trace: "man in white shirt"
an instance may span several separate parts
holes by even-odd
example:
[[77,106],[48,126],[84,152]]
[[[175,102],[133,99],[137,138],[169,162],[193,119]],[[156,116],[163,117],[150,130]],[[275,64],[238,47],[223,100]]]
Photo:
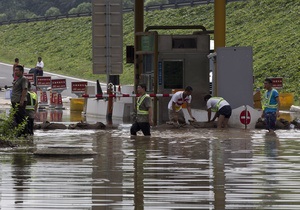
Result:
[[191,113],[191,109],[190,105],[192,97],[191,96],[192,91],[193,91],[192,87],[188,86],[187,86],[184,91],[179,91],[174,94],[168,104],[168,111],[170,123],[173,123],[181,125],[185,125],[187,123],[186,122],[183,111],[182,110],[182,106],[185,102],[187,106],[187,110],[192,120],[195,120]]
[[[221,97],[213,97],[210,95],[206,95],[204,98],[204,100],[207,104],[208,118],[208,122],[213,121],[215,121],[216,118],[218,118],[217,127],[219,129],[228,127],[228,122],[231,115],[232,111],[230,104],[224,99]],[[215,112],[215,115],[211,121],[211,113],[212,111]]]
[[37,75],[39,76],[43,76],[43,72],[44,64],[41,57],[38,57],[38,60],[35,68],[37,69]]
[[43,72],[44,64],[41,57],[38,57],[38,60],[35,68],[30,69],[29,73],[32,74],[34,74],[34,86],[36,86],[36,76],[43,76]]

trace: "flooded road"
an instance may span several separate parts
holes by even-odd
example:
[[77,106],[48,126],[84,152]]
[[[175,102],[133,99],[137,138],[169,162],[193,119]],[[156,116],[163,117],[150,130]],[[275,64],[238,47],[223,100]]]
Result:
[[[139,136],[133,139],[129,135],[130,124],[121,124],[118,129],[96,131],[68,130],[36,131],[32,141],[15,149],[1,149],[0,154],[1,169],[0,174],[0,205],[2,210],[9,209],[52,209],[139,210],[214,209],[218,210],[227,209],[288,209],[300,209],[300,132],[295,130],[289,131],[277,131],[277,136],[267,136],[263,130],[246,130],[230,129],[226,131],[218,131],[214,129],[180,129],[152,130],[152,137],[145,137]],[[54,149],[63,148],[68,155],[68,150],[74,148],[94,151],[97,155],[86,155],[46,156],[36,155],[34,152],[44,148]]]

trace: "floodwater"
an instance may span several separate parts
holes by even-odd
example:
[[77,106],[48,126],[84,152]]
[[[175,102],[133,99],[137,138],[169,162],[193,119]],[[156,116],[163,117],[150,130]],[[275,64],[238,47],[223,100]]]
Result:
[[[140,136],[133,138],[129,135],[130,124],[120,124],[118,129],[102,130],[54,130],[48,131],[36,130],[33,139],[23,143],[16,149],[0,149],[0,202],[1,210],[25,209],[54,210],[60,209],[91,210],[169,210],[200,209],[215,210],[232,209],[285,210],[300,209],[300,130],[276,131],[276,135],[267,135],[265,130],[251,130],[231,129],[222,131],[214,129],[171,128],[161,129],[153,128],[151,137]],[[46,148],[55,149],[62,148],[66,151],[66,155],[54,156],[38,156],[35,152]],[[67,155],[74,148],[96,152],[96,155]]]

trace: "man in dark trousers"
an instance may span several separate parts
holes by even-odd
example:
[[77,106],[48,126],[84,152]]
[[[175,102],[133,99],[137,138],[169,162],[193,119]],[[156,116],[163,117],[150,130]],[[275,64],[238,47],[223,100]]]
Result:
[[152,114],[153,116],[152,106],[152,102],[150,97],[146,92],[146,86],[145,84],[141,84],[137,86],[137,91],[139,95],[139,97],[136,103],[136,117],[135,121],[132,125],[130,130],[131,134],[131,135],[135,136],[139,130],[143,130],[142,131],[145,136],[150,136],[150,126],[153,125]]
[[[13,82],[13,85],[11,99],[12,108],[15,110],[14,119],[15,126],[17,126],[24,122],[26,122],[26,114],[25,107],[26,109],[27,98],[28,80],[24,77],[23,76],[24,70],[23,66],[19,65],[18,64],[15,68],[15,74],[17,78],[18,79]],[[17,136],[20,136],[27,133],[27,128],[26,128]]]

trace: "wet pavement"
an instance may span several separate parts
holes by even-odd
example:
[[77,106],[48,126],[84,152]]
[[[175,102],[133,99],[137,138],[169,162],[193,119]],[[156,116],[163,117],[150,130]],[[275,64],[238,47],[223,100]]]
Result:
[[[48,131],[36,130],[33,139],[21,142],[19,147],[15,149],[0,149],[0,202],[1,210],[24,209],[41,209],[45,210],[61,209],[126,210],[148,210],[205,209],[209,210],[238,209],[272,209],[276,210],[283,209],[289,210],[300,209],[300,130],[278,130],[275,135],[269,135],[263,130],[251,130],[231,129],[227,130],[184,128],[177,129],[172,127],[161,130],[153,128],[151,137],[140,136],[133,138],[129,135],[130,124],[119,124],[118,129],[98,130],[54,130]],[[57,155],[49,156],[37,155],[36,151],[47,148],[55,149],[62,148],[66,151],[66,155]],[[93,152],[97,154],[77,155],[69,155],[68,151],[75,148]],[[64,122],[71,119],[72,114],[65,109],[60,120]],[[50,111],[46,115],[51,119]]]

